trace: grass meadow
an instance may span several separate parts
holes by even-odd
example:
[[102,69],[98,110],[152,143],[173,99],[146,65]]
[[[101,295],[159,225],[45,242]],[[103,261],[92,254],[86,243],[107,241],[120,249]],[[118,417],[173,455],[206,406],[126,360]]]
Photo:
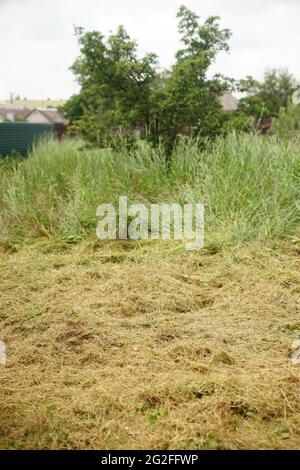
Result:
[[[0,159],[0,306],[1,340],[6,343],[7,363],[0,366],[0,448],[18,449],[297,449],[300,437],[300,369],[291,362],[291,343],[300,337],[300,201],[300,151],[298,142],[282,142],[274,137],[233,134],[201,150],[197,141],[183,140],[178,143],[171,161],[167,162],[162,149],[153,149],[141,141],[134,150],[86,149],[82,142],[67,140],[61,143],[50,140],[39,143],[26,160]],[[187,252],[181,241],[143,240],[98,240],[95,233],[97,205],[106,202],[116,203],[120,195],[127,195],[130,202],[154,203],[201,202],[205,205],[205,246],[201,251]]]
[[200,151],[196,141],[184,140],[177,146],[171,163],[167,164],[162,150],[153,149],[142,141],[135,150],[128,152],[126,148],[118,150],[85,150],[81,142],[67,141],[61,144],[52,140],[45,142],[35,148],[29,158],[21,162],[3,161],[0,167],[0,203],[1,207],[0,222],[0,237],[3,242],[11,243],[28,238],[43,236],[64,240],[74,240],[85,239],[94,233],[96,206],[104,202],[117,202],[119,195],[127,195],[130,202],[138,201],[146,204],[164,202],[201,202],[205,204],[207,236],[218,234],[221,241],[241,241],[282,236],[291,233],[300,220],[299,201],[299,186],[300,170],[299,147],[295,144],[279,143],[276,139],[247,135],[241,136],[233,135],[228,138],[219,140],[205,151]]

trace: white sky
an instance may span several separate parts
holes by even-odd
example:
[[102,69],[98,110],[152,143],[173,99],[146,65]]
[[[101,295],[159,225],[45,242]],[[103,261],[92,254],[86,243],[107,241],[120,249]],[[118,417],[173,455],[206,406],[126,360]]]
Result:
[[229,55],[225,54],[220,55],[213,70],[235,78],[251,75],[258,79],[262,78],[264,70],[271,67],[287,68],[300,80],[299,48],[300,44],[300,0],[55,0],[0,0],[0,99],[9,98],[10,92],[32,99],[54,99],[67,98],[78,89],[69,68],[78,53],[78,47],[73,32],[73,25],[83,26],[87,30],[97,29],[105,33],[115,30],[118,25],[123,24],[131,36],[138,41],[140,53],[153,52],[158,54],[161,66],[166,67],[173,63],[175,52],[179,45],[177,32],[176,13],[180,5],[184,4],[195,11],[204,19],[210,15],[221,15],[221,26],[230,28],[233,34],[230,41],[231,51]]

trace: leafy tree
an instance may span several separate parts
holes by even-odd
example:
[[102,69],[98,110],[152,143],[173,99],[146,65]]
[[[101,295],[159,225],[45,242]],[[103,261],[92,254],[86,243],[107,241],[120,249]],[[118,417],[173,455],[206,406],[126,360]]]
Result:
[[227,29],[220,29],[217,17],[210,17],[202,24],[196,14],[184,6],[180,6],[177,16],[179,20],[179,31],[183,48],[176,53],[176,61],[165,84],[158,97],[160,101],[159,114],[160,129],[169,150],[171,151],[177,135],[181,133],[186,129],[194,134],[213,137],[221,131],[223,117],[223,111],[218,96],[232,85],[233,81],[226,79],[221,76],[216,76],[211,79],[207,77],[208,68],[214,61],[218,52],[223,50],[228,51],[228,41],[231,32]]
[[124,135],[130,142],[137,127],[142,135],[156,144],[162,140],[170,155],[178,135],[187,133],[212,138],[218,134],[226,132],[235,125],[240,128],[245,128],[241,113],[231,113],[230,117],[223,110],[218,97],[225,91],[231,90],[237,84],[232,80],[219,75],[208,79],[208,70],[220,51],[229,51],[228,41],[231,34],[229,30],[220,28],[218,17],[212,16],[201,22],[197,14],[182,5],[177,13],[179,33],[183,47],[177,52],[174,67],[159,74],[157,67],[157,57],[152,53],[140,58],[137,53],[137,44],[128,35],[121,25],[115,34],[111,34],[107,39],[98,31],[86,32],[81,28],[76,28],[76,33],[80,46],[80,55],[71,67],[81,87],[79,95],[73,96],[65,106],[65,112],[74,122],[73,127],[92,142],[101,145],[107,145],[109,141],[113,141],[115,135]]
[[149,125],[150,104],[152,91],[151,86],[156,76],[156,55],[147,53],[141,60],[137,56],[137,44],[130,39],[122,25],[114,35],[110,35],[106,42],[102,33],[96,31],[86,32],[81,28],[76,28],[76,33],[81,49],[81,54],[71,68],[76,76],[81,87],[80,95],[72,98],[65,108],[70,117],[81,118],[86,121],[95,120],[95,125],[99,126],[99,136],[103,134],[103,129],[122,128],[133,128],[137,126],[145,126]]
[[84,104],[84,100],[81,92],[80,94],[71,96],[71,97],[62,107],[62,112],[72,121],[74,121],[80,119],[84,114],[85,109]]
[[264,117],[276,117],[282,107],[286,109],[290,98],[297,85],[295,78],[285,70],[278,70],[274,69],[266,72],[262,82],[255,81],[248,76],[247,80],[242,81],[241,88],[248,93],[248,96],[240,100],[240,109],[246,113],[258,119]]

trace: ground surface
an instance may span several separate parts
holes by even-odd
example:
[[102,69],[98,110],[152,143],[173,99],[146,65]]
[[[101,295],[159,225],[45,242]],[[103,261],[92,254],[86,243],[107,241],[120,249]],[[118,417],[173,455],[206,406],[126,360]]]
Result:
[[165,449],[254,449],[296,449],[300,441],[300,367],[291,365],[291,343],[300,336],[300,300],[299,245],[292,242],[221,249],[212,245],[199,252],[188,253],[179,247],[159,243],[141,244],[113,242],[96,246],[86,243],[67,247],[55,242],[41,240],[15,251],[7,247],[0,253],[0,270],[1,288],[0,306],[1,338],[7,346],[7,365],[0,367],[0,447],[4,448]]

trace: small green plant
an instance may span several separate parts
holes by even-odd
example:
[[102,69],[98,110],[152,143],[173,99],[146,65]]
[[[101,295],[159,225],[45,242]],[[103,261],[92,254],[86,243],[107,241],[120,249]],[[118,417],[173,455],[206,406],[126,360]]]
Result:
[[152,409],[148,411],[148,419],[150,424],[154,424],[159,418],[163,418],[163,417],[167,416],[167,411],[163,409],[155,410],[156,409]]

